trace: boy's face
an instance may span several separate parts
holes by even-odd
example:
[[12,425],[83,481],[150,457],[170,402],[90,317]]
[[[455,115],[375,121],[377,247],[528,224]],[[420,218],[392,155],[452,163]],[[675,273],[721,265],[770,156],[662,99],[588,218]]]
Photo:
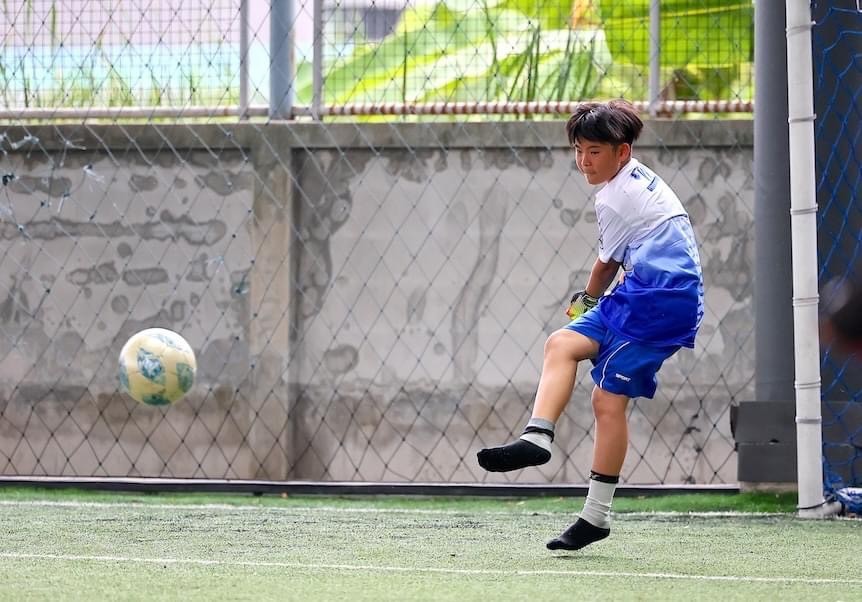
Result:
[[578,138],[574,146],[577,167],[585,176],[588,183],[594,185],[605,183],[614,177],[619,170],[629,159],[631,155],[631,146],[627,143],[616,145],[605,142],[598,142]]

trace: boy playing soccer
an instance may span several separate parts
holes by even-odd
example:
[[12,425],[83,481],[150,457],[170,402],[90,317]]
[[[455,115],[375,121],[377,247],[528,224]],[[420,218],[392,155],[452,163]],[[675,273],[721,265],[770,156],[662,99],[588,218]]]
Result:
[[[572,322],[550,335],[545,344],[543,365],[532,414],[520,438],[510,444],[478,451],[478,462],[486,471],[505,472],[549,462],[555,425],[572,395],[579,360],[592,360],[592,404],[596,423],[593,460],[588,495],[578,521],[546,545],[550,549],[576,550],[610,535],[610,508],[628,446],[626,408],[630,397],[653,398],[657,387],[656,375],[663,362],[682,347],[692,347],[703,313],[703,285],[698,251],[689,218],[676,194],[655,174],[632,157],[632,146],[644,126],[632,104],[622,101],[582,104],[566,123],[567,137],[575,152],[577,166],[590,184],[603,186],[596,195],[595,208],[599,229],[599,251],[585,289],[574,296],[567,314]],[[625,276],[609,295],[603,295],[622,265]]]

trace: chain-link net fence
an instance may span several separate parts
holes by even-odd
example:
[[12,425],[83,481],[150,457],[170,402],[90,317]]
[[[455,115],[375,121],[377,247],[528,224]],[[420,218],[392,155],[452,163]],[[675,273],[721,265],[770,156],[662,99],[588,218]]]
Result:
[[[840,305],[844,291],[860,283],[859,263],[860,259],[859,233],[862,228],[859,193],[861,163],[856,149],[861,125],[858,93],[862,80],[858,49],[862,33],[862,12],[856,2],[814,3],[815,26],[813,32],[815,67],[817,190],[819,210],[818,231],[822,300],[827,309]],[[862,381],[857,367],[858,359],[833,348],[826,348],[822,359],[824,452],[825,486],[830,491],[846,486],[862,486],[862,414],[859,403]]]
[[619,2],[595,0],[520,2],[405,0],[299,0],[275,5],[289,40],[275,40],[275,45],[292,44],[284,63],[271,63],[270,3],[220,0],[199,3],[165,0],[145,4],[104,0],[99,2],[36,0],[5,3],[0,14],[4,51],[0,66],[4,105],[6,109],[135,107],[259,107],[270,102],[272,73],[290,78],[290,94],[301,109],[317,103],[336,105],[371,103],[544,102],[619,97],[648,101],[720,101],[737,110],[751,110],[753,52],[752,2],[678,0]]
[[[3,57],[2,198],[0,205],[0,473],[7,475],[148,476],[367,481],[586,481],[592,445],[591,380],[583,367],[547,466],[489,477],[475,465],[475,450],[517,435],[529,416],[546,336],[565,323],[564,307],[593,264],[597,233],[590,189],[576,171],[560,118],[579,100],[624,96],[655,112],[635,153],[674,188],[690,212],[700,243],[707,290],[706,313],[696,349],[679,353],[663,367],[658,398],[631,405],[631,446],[622,477],[628,483],[734,483],[736,464],[728,414],[733,401],[753,395],[751,121],[708,113],[719,107],[750,110],[751,5],[678,1],[650,16],[650,3],[577,2],[551,6],[517,3],[295,4],[290,9],[295,65],[270,64],[269,4],[159,2],[147,7],[122,3],[8,3]],[[118,392],[118,351],[132,333],[152,325],[179,331],[197,352],[198,377],[189,396],[170,408],[144,407]],[[373,114],[335,121],[261,119],[274,86],[290,68],[296,114]],[[453,115],[483,111],[549,113],[548,120]],[[61,57],[82,57],[72,85],[52,67]],[[381,117],[384,113],[421,113],[426,102],[443,118]],[[138,121],[120,119],[110,105],[131,109]],[[700,116],[670,112],[681,107],[695,108]]]
[[0,10],[0,26],[3,32],[3,53],[0,70],[4,108],[37,108],[131,106],[235,105],[238,101],[239,45],[239,12],[231,1],[196,3],[179,1],[135,2],[103,1],[98,2],[35,0],[23,2],[5,2]]
[[[651,16],[649,0],[624,3],[592,0],[527,2],[495,2],[481,1],[449,2],[385,0],[381,2],[326,2],[324,98],[334,104],[372,102],[544,101],[623,96],[634,98],[751,100],[752,11],[751,2],[682,1],[666,2]],[[311,102],[310,82],[298,89],[298,102]],[[650,90],[650,63],[659,76],[654,90]],[[650,18],[656,19],[659,37],[651,38]]]

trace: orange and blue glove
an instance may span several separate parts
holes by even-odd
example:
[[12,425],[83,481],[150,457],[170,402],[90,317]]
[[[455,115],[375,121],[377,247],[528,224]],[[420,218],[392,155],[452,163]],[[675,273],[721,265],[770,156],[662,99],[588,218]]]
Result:
[[573,295],[566,313],[570,320],[573,320],[585,313],[598,305],[599,299],[593,297],[584,291],[579,291]]

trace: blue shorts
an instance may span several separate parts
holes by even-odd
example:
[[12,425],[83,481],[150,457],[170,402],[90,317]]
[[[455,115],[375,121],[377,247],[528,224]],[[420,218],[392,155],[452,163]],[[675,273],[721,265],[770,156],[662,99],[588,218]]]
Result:
[[618,335],[605,325],[597,309],[593,309],[583,314],[564,327],[599,342],[599,351],[597,357],[591,360],[594,366],[591,375],[596,385],[609,392],[634,398],[638,397],[653,398],[658,384],[657,373],[664,361],[681,348],[679,346],[654,347],[634,342]]

